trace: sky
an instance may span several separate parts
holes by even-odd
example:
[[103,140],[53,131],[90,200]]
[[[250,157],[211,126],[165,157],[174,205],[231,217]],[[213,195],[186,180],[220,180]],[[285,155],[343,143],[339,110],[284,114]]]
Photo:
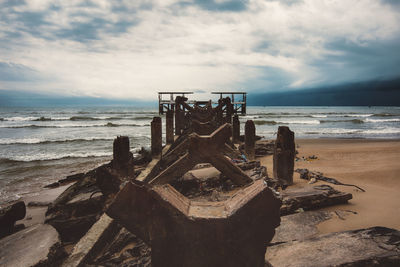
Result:
[[127,1],[83,0],[54,1],[40,0],[0,0],[0,90],[25,91],[75,96],[154,100],[158,91],[192,91],[199,92],[224,91],[270,92],[286,90],[293,90],[372,80],[400,78],[400,0],[224,0],[144,0]]

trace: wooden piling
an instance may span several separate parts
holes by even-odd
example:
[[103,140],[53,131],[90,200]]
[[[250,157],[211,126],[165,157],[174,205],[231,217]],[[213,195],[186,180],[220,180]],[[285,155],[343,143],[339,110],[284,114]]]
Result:
[[162,149],[162,125],[161,118],[159,117],[154,117],[151,123],[151,147],[152,155],[158,155],[161,153]]
[[168,144],[172,144],[174,141],[174,117],[173,119],[174,114],[173,110],[168,110],[166,113],[166,143]]
[[240,135],[240,123],[238,115],[234,115],[233,117],[232,126],[232,138],[234,143],[237,143],[239,141]]
[[255,140],[256,136],[255,131],[256,131],[254,122],[251,120],[247,120],[245,126],[245,151],[249,160],[254,160],[255,158]]
[[285,184],[289,185],[293,184],[293,176],[295,153],[295,148],[294,133],[286,126],[279,126],[278,130],[277,137],[274,148],[273,165],[273,173],[275,178],[280,180],[284,182]]

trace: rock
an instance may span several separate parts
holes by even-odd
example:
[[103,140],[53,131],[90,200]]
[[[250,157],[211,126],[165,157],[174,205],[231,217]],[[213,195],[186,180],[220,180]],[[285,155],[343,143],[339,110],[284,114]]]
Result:
[[281,180],[288,185],[293,184],[293,173],[294,167],[295,151],[294,132],[290,131],[290,129],[286,126],[279,126],[278,130],[277,137],[274,148],[273,167],[274,178]]
[[274,266],[290,267],[293,266],[307,266],[311,267],[328,266],[354,267],[365,266],[400,266],[400,232],[396,230],[383,227],[372,227],[372,228],[333,233],[300,241],[292,241],[269,247],[266,254],[266,259]]
[[30,207],[45,207],[51,205],[51,202],[45,201],[32,201],[28,203],[27,206]]
[[12,267],[16,266],[21,267],[38,266],[59,266],[59,261],[63,259],[66,255],[60,245],[60,242],[57,231],[50,225],[37,224],[0,240],[0,266],[8,266]]
[[19,201],[1,208],[0,211],[0,238],[10,234],[14,232],[16,230],[14,226],[16,221],[20,220],[24,218],[26,214],[26,209],[25,204],[23,201]]

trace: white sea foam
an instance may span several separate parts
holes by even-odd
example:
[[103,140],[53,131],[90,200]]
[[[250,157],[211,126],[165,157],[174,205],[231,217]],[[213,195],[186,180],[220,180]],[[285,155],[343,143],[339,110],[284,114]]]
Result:
[[24,138],[20,139],[6,138],[0,139],[0,144],[4,145],[11,144],[30,144],[51,143],[61,143],[65,142],[82,141],[94,141],[99,140],[103,141],[112,140],[115,138],[109,137],[85,137],[81,138],[61,139],[50,139],[30,138]]
[[326,118],[329,116],[320,114],[318,115],[311,115],[311,117],[316,118]]
[[332,116],[337,117],[360,117],[364,118],[373,116],[375,114],[354,114],[348,113],[350,114],[336,114]]
[[320,121],[318,120],[275,120],[278,125],[280,123],[285,124],[320,124]]
[[386,122],[400,122],[400,119],[396,118],[390,119],[372,119],[369,118],[365,119],[365,122],[375,123]]
[[31,155],[17,155],[13,157],[9,158],[12,160],[19,161],[26,161],[24,162],[43,160],[54,160],[66,158],[80,158],[97,157],[101,157],[110,156],[113,154],[112,151],[110,152],[90,152],[68,153],[47,153]]
[[13,117],[3,118],[4,121],[30,121],[35,120],[41,118],[39,117],[24,117],[16,116],[18,117]]

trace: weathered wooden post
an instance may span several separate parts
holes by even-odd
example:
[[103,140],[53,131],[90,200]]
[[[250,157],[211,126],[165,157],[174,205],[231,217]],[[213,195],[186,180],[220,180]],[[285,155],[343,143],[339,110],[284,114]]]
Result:
[[130,153],[130,149],[129,138],[126,136],[118,136],[115,140],[114,138],[113,147],[113,168],[116,169],[120,169],[124,168],[131,159],[132,158],[132,154]]
[[245,126],[245,151],[249,160],[254,160],[255,158],[255,140],[256,136],[255,131],[256,131],[254,122],[251,120],[247,120]]
[[151,147],[152,155],[158,155],[161,153],[162,149],[162,125],[161,118],[159,117],[153,117],[153,119],[151,123]]
[[233,107],[233,103],[232,105],[231,100],[228,96],[226,99],[226,115],[225,122],[228,123],[232,123]]
[[232,133],[232,138],[234,143],[237,143],[239,141],[240,135],[240,123],[238,115],[237,114],[233,116],[232,127],[233,132]]
[[182,132],[184,127],[184,125],[183,127],[184,121],[185,112],[183,108],[182,110],[182,101],[186,101],[184,100],[188,98],[179,97],[178,95],[175,100],[175,135],[181,135]]
[[168,144],[172,144],[174,141],[174,128],[173,123],[174,125],[174,118],[173,120],[174,113],[171,109],[166,112],[166,143]]
[[286,184],[289,185],[293,184],[294,158],[295,160],[295,148],[294,133],[286,126],[279,126],[278,130],[277,137],[274,148],[273,165],[273,170],[274,178],[281,180]]

